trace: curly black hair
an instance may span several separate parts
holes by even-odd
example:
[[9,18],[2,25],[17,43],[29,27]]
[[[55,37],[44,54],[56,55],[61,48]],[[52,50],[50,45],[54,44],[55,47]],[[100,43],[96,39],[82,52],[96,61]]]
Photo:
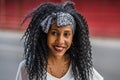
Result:
[[47,40],[47,34],[42,31],[42,27],[40,24],[46,17],[54,12],[65,12],[70,14],[73,16],[76,23],[76,28],[75,33],[73,37],[73,42],[71,46],[66,53],[69,55],[71,61],[73,74],[75,80],[89,80],[90,77],[88,76],[92,75],[92,65],[93,67],[92,58],[91,47],[89,39],[89,32],[87,23],[85,19],[74,7],[74,3],[70,1],[68,1],[63,4],[47,3],[45,3],[36,8],[34,11],[27,15],[24,21],[26,21],[27,18],[32,17],[31,21],[28,26],[24,35],[23,36],[25,40],[24,45],[25,46],[24,51],[26,63],[26,66],[27,72],[29,76],[29,80],[33,80],[31,79],[35,78],[35,80],[46,80],[47,65],[48,55]]

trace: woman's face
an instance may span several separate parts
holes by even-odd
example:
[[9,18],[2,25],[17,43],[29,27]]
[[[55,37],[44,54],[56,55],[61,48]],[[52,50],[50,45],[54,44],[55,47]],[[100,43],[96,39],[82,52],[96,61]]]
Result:
[[64,56],[65,52],[70,48],[72,41],[72,39],[73,35],[71,26],[69,25],[63,27],[59,27],[55,24],[52,24],[52,25],[48,33],[47,42],[49,50],[49,55],[55,56],[56,57],[60,57]]

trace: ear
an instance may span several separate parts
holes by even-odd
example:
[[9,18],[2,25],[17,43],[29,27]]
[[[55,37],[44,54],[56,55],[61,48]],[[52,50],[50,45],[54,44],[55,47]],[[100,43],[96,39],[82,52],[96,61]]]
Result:
[[63,5],[64,8],[67,9],[74,9],[74,7],[75,3],[71,1],[66,1]]

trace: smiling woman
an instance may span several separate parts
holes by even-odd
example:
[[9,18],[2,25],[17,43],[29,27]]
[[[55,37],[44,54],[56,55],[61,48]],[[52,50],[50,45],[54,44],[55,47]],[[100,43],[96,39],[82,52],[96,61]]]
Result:
[[58,54],[58,57],[63,57],[63,56],[67,50],[68,50],[71,45],[72,41],[72,35],[73,37],[72,30],[71,26],[68,25],[63,27],[58,27],[58,26],[54,24],[50,27],[52,28],[49,30],[47,41],[48,39],[47,43],[48,41],[49,52],[47,53],[52,54],[53,54],[54,57],[56,54],[56,58]]
[[69,1],[70,2],[65,2],[64,4],[46,3],[40,6],[26,17],[25,20],[29,17],[33,17],[24,35],[25,41],[24,46],[25,44],[25,51],[24,49],[25,56],[25,60],[22,61],[19,66],[18,72],[16,78],[16,80],[103,80],[102,76],[93,68],[92,60],[91,47],[89,39],[89,35],[88,26],[83,16],[75,10],[74,5],[74,3]]
[[[69,57],[68,57],[66,52],[70,47],[72,42],[73,32],[72,34],[72,29],[70,25],[62,26],[63,27],[59,26],[55,25],[57,24],[53,24],[50,29],[48,33],[47,43],[48,45],[49,50],[48,53],[49,55],[48,62],[49,60],[48,65],[50,62],[51,66],[50,64],[47,71],[53,75],[59,78],[60,78],[65,75],[68,70],[69,65],[70,61]],[[59,62],[58,61],[62,60],[63,58],[63,61]],[[60,71],[57,70],[59,69]],[[53,70],[55,71],[52,71]]]

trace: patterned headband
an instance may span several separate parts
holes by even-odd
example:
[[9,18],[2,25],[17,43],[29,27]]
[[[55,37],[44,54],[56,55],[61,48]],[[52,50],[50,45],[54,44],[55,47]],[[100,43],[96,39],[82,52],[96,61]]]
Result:
[[73,17],[74,16],[72,16],[68,13],[60,12],[56,12],[58,13],[53,13],[45,18],[41,23],[42,29],[45,33],[48,33],[49,29],[51,24],[55,23],[58,25],[56,26],[60,26],[63,27],[61,26],[71,25],[73,31],[73,35],[74,34],[76,27],[75,21]]

